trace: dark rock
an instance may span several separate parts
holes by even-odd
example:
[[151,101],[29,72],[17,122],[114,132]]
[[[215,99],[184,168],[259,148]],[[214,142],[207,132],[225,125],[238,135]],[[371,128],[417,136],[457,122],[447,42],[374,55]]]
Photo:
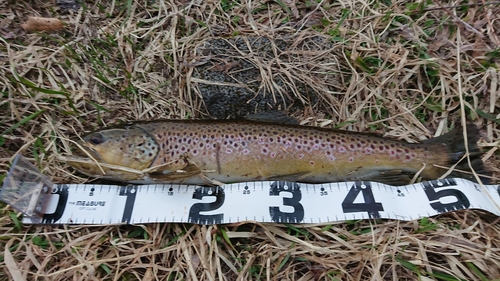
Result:
[[[210,59],[206,63],[196,66],[193,73],[195,84],[201,94],[204,103],[201,110],[208,113],[211,117],[220,119],[231,118],[239,118],[249,114],[272,110],[300,110],[307,106],[316,104],[320,99],[316,90],[305,82],[301,75],[294,75],[297,67],[308,68],[307,63],[311,56],[316,56],[325,50],[332,49],[333,45],[324,38],[319,36],[298,40],[292,37],[276,39],[271,39],[266,37],[248,36],[250,37],[220,38],[209,39],[197,49],[197,57]],[[299,69],[299,73],[307,73],[307,69],[302,71]]]

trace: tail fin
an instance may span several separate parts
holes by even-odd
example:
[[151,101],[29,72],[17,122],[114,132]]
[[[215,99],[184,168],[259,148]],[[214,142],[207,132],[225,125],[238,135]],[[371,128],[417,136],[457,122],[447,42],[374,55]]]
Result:
[[[447,177],[457,177],[467,179],[472,181],[476,181],[475,177],[472,173],[472,169],[477,173],[484,184],[490,183],[490,179],[484,176],[490,175],[485,168],[481,158],[482,154],[477,145],[477,141],[479,140],[479,131],[476,125],[472,124],[466,124],[466,130],[467,140],[464,140],[463,129],[462,127],[458,127],[447,133],[439,137],[425,141],[425,143],[434,144],[445,144],[448,149],[449,157],[450,155],[449,163],[450,167],[456,164],[454,171]],[[462,158],[466,153],[466,148],[465,143],[467,143],[469,154],[469,156],[472,168],[470,167],[466,157]]]

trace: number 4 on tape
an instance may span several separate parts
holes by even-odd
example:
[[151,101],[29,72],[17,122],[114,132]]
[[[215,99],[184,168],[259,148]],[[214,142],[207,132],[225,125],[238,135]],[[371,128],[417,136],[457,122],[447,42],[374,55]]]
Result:
[[[345,213],[352,213],[367,212],[370,218],[380,218],[380,212],[385,210],[384,209],[381,202],[376,202],[372,190],[370,182],[356,182],[349,191],[347,195],[342,203],[342,208]],[[356,198],[361,194],[363,199],[363,203],[355,203]]]

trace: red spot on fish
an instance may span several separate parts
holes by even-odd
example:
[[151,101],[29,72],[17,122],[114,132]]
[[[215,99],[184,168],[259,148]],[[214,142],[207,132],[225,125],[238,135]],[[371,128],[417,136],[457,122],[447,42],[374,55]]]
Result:
[[348,160],[349,162],[353,162],[354,160],[354,158],[353,157],[349,157]]
[[395,156],[396,154],[397,153],[393,150],[390,150],[390,154],[391,156]]
[[232,149],[228,149],[230,148],[226,149],[226,153],[228,154],[232,153]]
[[310,161],[310,164],[313,165],[314,165],[314,161]]
[[298,158],[301,159],[304,157],[304,154],[298,154]]
[[342,146],[341,145],[338,149],[339,152],[343,153],[347,151],[345,147]]
[[277,153],[273,152],[269,155],[273,158],[277,155],[275,154]]

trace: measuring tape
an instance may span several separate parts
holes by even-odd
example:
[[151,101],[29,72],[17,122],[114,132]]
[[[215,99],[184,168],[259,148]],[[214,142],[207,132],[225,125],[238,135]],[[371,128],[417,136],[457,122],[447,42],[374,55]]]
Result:
[[131,185],[125,186],[93,184],[53,184],[34,166],[22,156],[17,155],[7,176],[0,194],[0,199],[24,214],[23,224],[89,224],[96,225],[119,224],[137,224],[167,222],[174,223],[219,224],[249,221],[285,223],[322,223],[339,221],[382,218],[404,220],[411,220],[463,209],[481,209],[500,216],[500,185],[481,185],[462,179],[443,179],[396,187],[379,183],[362,181],[320,184],[308,184],[279,181],[273,181],[238,183],[212,187],[181,185]]

